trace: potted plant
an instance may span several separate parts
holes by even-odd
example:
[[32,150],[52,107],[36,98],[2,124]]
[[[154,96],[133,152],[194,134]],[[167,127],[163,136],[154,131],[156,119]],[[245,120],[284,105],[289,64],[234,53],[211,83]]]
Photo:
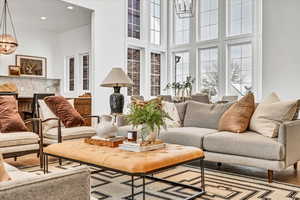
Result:
[[130,124],[135,128],[141,127],[140,133],[141,135],[142,143],[145,144],[150,144],[154,143],[156,139],[161,128],[162,126],[165,130],[166,129],[166,125],[165,120],[167,119],[171,119],[169,115],[164,111],[163,112],[161,101],[160,99],[156,99],[147,102],[136,100],[131,104],[130,109],[130,114],[126,116],[126,118],[129,124]]
[[193,95],[192,94],[193,85],[195,81],[195,78],[192,78],[192,76],[188,76],[187,75],[186,80],[183,84],[184,90],[186,91],[186,95],[189,96]]

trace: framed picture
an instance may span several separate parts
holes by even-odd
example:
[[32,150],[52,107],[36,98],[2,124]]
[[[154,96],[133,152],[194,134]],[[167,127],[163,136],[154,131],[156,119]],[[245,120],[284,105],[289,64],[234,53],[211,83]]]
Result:
[[23,55],[16,55],[16,65],[19,66],[20,66],[20,75],[22,76],[41,77],[46,77],[47,61],[48,60],[44,57],[29,56]]
[[12,76],[20,76],[20,66],[13,65],[9,65],[8,69],[9,67],[9,75]]

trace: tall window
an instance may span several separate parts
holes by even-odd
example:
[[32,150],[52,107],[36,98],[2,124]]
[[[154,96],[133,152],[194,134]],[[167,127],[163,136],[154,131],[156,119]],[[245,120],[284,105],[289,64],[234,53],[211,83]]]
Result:
[[190,18],[180,18],[175,14],[174,13],[175,17],[175,41],[174,41],[176,45],[189,43],[190,41]]
[[151,96],[156,96],[160,95],[161,73],[161,54],[155,53],[151,53]]
[[229,32],[227,33],[231,36],[234,35],[246,34],[247,33],[252,33],[253,25],[253,0],[229,0],[228,17],[228,22],[229,22],[228,26]]
[[69,91],[74,91],[75,89],[75,59],[76,58],[72,57],[68,59],[68,84],[69,82],[68,87]]
[[82,88],[84,91],[88,91],[90,89],[89,86],[89,77],[90,79],[89,72],[89,66],[90,68],[89,61],[89,56],[87,53],[86,55],[82,55],[82,62],[81,60],[82,64]]
[[218,37],[218,0],[200,0],[200,21],[199,19],[200,25],[199,24],[200,29],[199,33],[200,35],[200,40],[208,40],[217,39]]
[[140,39],[140,28],[141,30],[140,23],[140,19],[141,15],[140,8],[140,0],[128,0],[128,37],[137,38],[135,39]]
[[241,94],[245,94],[247,90],[247,88],[252,87],[252,47],[251,43],[247,43],[245,44],[240,44],[229,46],[229,57],[230,55],[229,62],[229,80],[230,88],[229,86],[230,93]]
[[134,83],[133,86],[128,88],[128,96],[137,95],[141,94],[140,93],[140,67],[141,63],[140,54],[140,50],[131,48],[128,48],[128,55],[127,72],[129,77],[133,82]]
[[213,96],[215,96],[218,92],[219,75],[218,64],[218,49],[214,47],[215,48],[201,49],[200,50],[200,70],[201,78],[200,76],[201,82],[201,87],[203,91],[205,91]]
[[150,42],[153,44],[160,45],[161,31],[161,0],[151,0],[151,5],[150,10],[151,14],[150,27]]
[[186,76],[187,78],[190,74],[189,65],[189,52],[182,52],[180,53],[176,53],[174,58],[175,64],[175,81],[178,82],[182,82],[186,80]]

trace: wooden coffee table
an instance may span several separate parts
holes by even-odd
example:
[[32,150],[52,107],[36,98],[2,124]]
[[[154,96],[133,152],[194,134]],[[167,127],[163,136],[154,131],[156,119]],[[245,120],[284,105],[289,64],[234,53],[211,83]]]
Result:
[[[197,191],[197,193],[190,197],[186,198],[186,200],[190,200],[195,199],[205,193],[204,176],[204,168],[203,164],[204,154],[200,148],[170,144],[166,144],[166,148],[147,152],[130,152],[114,148],[92,145],[84,143],[82,140],[77,141],[67,141],[62,143],[49,145],[48,147],[44,148],[44,173],[48,173],[48,156],[51,156],[84,164],[105,170],[109,170],[131,176],[132,183],[131,186],[131,199],[134,200],[135,193],[134,190],[134,177],[137,176],[142,178],[143,182],[143,200],[146,200],[145,185],[145,178],[161,182],[190,189]],[[199,159],[199,165],[201,172],[201,187],[197,187],[155,177],[153,174],[169,169],[173,167],[188,163]]]

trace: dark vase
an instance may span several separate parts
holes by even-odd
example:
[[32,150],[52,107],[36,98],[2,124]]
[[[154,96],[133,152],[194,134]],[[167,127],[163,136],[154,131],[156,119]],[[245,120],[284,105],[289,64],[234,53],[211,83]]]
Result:
[[111,114],[121,114],[123,113],[124,103],[124,98],[123,94],[120,93],[120,89],[121,87],[117,86],[119,87],[114,87],[114,93],[110,95],[110,100]]

